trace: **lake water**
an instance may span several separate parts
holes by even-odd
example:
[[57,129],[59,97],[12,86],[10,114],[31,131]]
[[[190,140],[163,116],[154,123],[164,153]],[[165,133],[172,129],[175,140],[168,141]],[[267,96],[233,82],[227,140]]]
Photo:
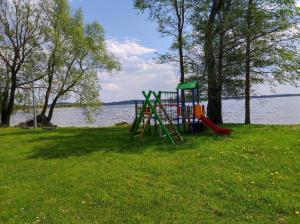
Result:
[[[53,119],[53,123],[61,127],[70,127],[74,126],[79,127],[100,127],[111,126],[118,123],[123,122],[131,123],[134,118],[134,105],[120,105],[116,106],[103,106],[97,110],[96,120],[92,123],[87,122],[84,115],[84,110],[79,108],[56,108]],[[257,124],[300,124],[300,97],[283,97],[281,98],[275,98],[253,99],[251,104],[252,108],[252,123]],[[244,101],[240,100],[225,100],[223,103],[223,118],[225,123],[244,123]],[[12,118],[11,124],[12,126],[29,119],[32,117],[32,113],[16,112]]]

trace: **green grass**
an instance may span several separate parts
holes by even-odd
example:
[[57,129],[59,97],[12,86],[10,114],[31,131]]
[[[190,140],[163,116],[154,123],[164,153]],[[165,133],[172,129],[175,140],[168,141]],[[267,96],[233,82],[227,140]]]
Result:
[[50,131],[42,130],[0,129],[0,223],[90,223],[251,223],[300,223],[300,126],[252,126],[232,125],[234,132],[231,137],[217,137],[209,132],[199,136],[184,136],[185,144],[173,146],[154,137],[147,137],[139,141],[130,141],[128,130],[124,128],[107,128],[91,129],[69,128]]

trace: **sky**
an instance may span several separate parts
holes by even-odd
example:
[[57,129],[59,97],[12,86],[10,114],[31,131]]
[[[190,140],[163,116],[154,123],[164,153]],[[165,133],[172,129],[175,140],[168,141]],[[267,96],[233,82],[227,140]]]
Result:
[[[163,65],[154,63],[153,58],[159,53],[166,52],[171,42],[171,38],[162,38],[157,29],[156,23],[148,20],[147,14],[142,14],[133,8],[133,0],[69,0],[73,9],[82,8],[85,22],[90,22],[97,21],[104,27],[106,35],[108,50],[118,58],[122,66],[122,70],[110,74],[105,72],[99,74],[100,84],[101,85],[100,98],[102,102],[114,102],[123,100],[142,99],[142,90],[164,90],[173,91],[179,81],[179,70],[174,66],[165,64]],[[300,93],[300,90],[290,86],[279,86],[271,88],[267,85],[261,85],[256,87],[256,94],[273,94]]]

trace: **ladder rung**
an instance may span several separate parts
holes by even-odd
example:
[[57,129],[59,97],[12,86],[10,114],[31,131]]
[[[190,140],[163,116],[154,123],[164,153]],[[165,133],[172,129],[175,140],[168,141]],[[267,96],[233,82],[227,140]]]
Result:
[[182,140],[178,139],[173,139],[174,142],[177,143],[184,142]]
[[170,130],[174,130],[175,128],[172,126],[166,126],[166,129]]

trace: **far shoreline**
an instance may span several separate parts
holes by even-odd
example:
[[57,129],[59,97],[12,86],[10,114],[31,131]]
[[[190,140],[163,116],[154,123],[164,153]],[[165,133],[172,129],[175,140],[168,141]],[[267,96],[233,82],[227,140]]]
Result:
[[[260,99],[277,98],[295,97],[300,97],[300,94],[276,94],[272,95],[267,95],[255,96],[251,96],[252,99]],[[134,102],[142,103],[143,101],[144,100],[136,99],[134,100],[127,100],[114,102],[102,103],[102,105],[106,106],[123,105],[133,105],[136,103]],[[223,100],[243,100],[243,97],[222,97]],[[207,99],[205,98],[200,99],[203,101],[207,101]]]
[[[132,100],[127,100],[114,102],[102,103],[95,105],[95,107],[108,106],[128,105],[134,105],[136,102],[140,104],[144,102],[143,100],[139,99],[136,99]],[[273,95],[272,95],[251,96],[251,99],[262,99],[281,98],[300,97],[300,94],[275,94]],[[85,108],[81,105],[77,103],[71,103],[63,102],[57,104],[56,108]],[[32,109],[32,106],[28,106],[16,105],[15,110],[15,111],[30,110]],[[243,100],[243,97],[222,97],[223,101],[230,100]],[[42,106],[38,105],[35,107],[38,109],[42,108]],[[202,97],[201,101],[207,101],[207,99]]]

